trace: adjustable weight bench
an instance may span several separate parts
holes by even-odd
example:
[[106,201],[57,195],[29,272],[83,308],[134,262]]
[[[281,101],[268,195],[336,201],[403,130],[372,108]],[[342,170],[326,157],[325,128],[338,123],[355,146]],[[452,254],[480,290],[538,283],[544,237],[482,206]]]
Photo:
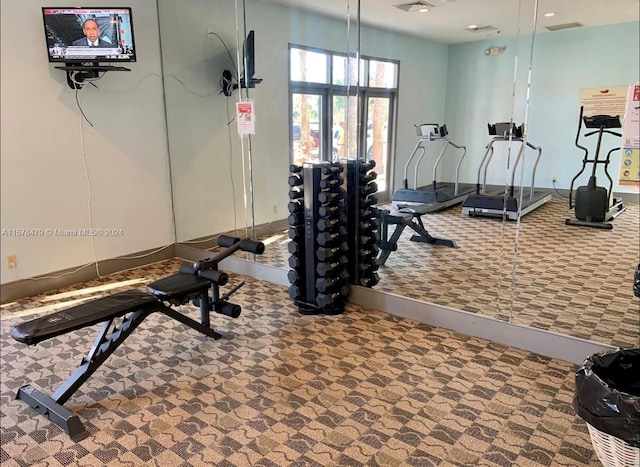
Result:
[[[382,207],[374,207],[378,225],[378,245],[381,251],[378,261],[380,265],[384,265],[389,256],[392,252],[397,250],[397,243],[405,227],[409,227],[417,233],[411,237],[412,241],[427,243],[449,247],[457,248],[455,241],[451,240],[438,238],[431,236],[425,227],[422,221],[422,216],[434,210],[433,204],[410,204],[397,209],[386,209]],[[396,225],[393,232],[389,238],[389,226]]]
[[[265,248],[263,243],[220,235],[218,245],[226,248],[213,257],[180,267],[180,272],[149,284],[146,292],[129,290],[101,298],[23,323],[11,328],[11,336],[20,342],[31,345],[89,326],[104,322],[89,352],[75,372],[49,397],[28,384],[19,388],[16,398],[22,400],[67,432],[74,442],[89,436],[77,415],[62,406],[76,391],[151,313],[160,312],[213,339],[219,339],[224,336],[210,327],[210,312],[214,311],[236,319],[241,314],[241,307],[228,301],[229,297],[245,283],[240,283],[227,293],[220,295],[220,287],[228,283],[228,274],[218,270],[218,263],[238,250],[262,254]],[[168,305],[184,305],[190,301],[201,309],[199,322],[173,309]]]

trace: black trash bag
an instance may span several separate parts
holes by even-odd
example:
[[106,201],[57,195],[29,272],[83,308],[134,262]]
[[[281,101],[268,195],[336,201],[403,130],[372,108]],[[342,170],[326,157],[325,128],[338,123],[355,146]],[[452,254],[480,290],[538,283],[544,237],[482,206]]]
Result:
[[582,366],[576,374],[576,387],[573,405],[579,416],[586,422],[600,431],[622,440],[635,447],[640,447],[640,348],[598,353],[586,359]]

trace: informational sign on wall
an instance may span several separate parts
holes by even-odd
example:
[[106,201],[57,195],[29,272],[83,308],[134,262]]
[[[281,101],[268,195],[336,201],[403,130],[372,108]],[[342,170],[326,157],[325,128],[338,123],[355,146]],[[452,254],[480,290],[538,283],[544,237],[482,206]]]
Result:
[[620,185],[640,185],[640,86],[640,82],[629,87],[626,102],[626,110],[624,115],[622,143],[622,152],[620,174]]
[[238,132],[241,135],[251,135],[255,134],[255,121],[254,106],[253,101],[244,101],[236,103],[236,113]]
[[614,86],[616,87],[598,88],[593,88],[581,89],[580,94],[580,104],[584,109],[584,116],[604,115],[624,117],[627,100],[628,86]]

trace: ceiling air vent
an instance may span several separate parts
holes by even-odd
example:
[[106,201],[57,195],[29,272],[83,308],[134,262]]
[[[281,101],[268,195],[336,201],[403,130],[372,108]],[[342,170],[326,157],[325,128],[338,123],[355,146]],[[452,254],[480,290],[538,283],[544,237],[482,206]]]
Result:
[[574,28],[578,28],[584,26],[580,23],[574,22],[570,23],[568,23],[549,26],[545,27],[550,31],[555,31]]
[[425,1],[418,0],[416,1],[393,5],[397,8],[407,12],[411,12],[418,11],[435,7],[435,6]]
[[491,32],[498,31],[498,28],[493,26],[488,25],[486,26],[482,26],[468,27],[466,30],[472,33],[486,33]]

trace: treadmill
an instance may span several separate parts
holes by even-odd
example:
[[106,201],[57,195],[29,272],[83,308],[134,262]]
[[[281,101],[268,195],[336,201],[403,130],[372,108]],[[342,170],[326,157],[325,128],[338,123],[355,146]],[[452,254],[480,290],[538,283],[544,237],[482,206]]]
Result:
[[[466,154],[466,147],[457,145],[449,140],[446,125],[432,124],[415,125],[419,139],[413,151],[404,168],[404,187],[395,191],[392,196],[392,209],[397,210],[416,204],[429,204],[428,213],[437,212],[462,202],[466,195],[473,192],[475,188],[473,184],[459,184],[459,174],[462,162]],[[418,172],[420,164],[426,153],[425,143],[434,141],[445,141],[440,153],[433,166],[432,174],[432,182],[429,186],[418,187]],[[462,150],[462,154],[457,163],[455,182],[438,182],[436,176],[437,170],[449,146]],[[408,172],[410,164],[418,153],[420,153],[415,163],[413,188],[408,187]]]
[[[488,131],[490,136],[494,136],[488,145],[480,165],[475,193],[467,195],[462,204],[462,214],[470,216],[480,216],[505,218],[509,220],[516,220],[551,200],[553,191],[535,189],[535,172],[542,153],[541,147],[532,145],[524,136],[524,124],[518,127],[512,122],[501,122],[493,124],[488,124]],[[487,169],[494,152],[493,145],[498,142],[515,142],[521,144],[511,173],[510,186],[503,192],[496,194],[489,194],[486,190],[486,183]],[[514,185],[516,170],[519,164],[523,160],[526,148],[534,150],[537,154],[533,168],[530,186],[518,188]]]

